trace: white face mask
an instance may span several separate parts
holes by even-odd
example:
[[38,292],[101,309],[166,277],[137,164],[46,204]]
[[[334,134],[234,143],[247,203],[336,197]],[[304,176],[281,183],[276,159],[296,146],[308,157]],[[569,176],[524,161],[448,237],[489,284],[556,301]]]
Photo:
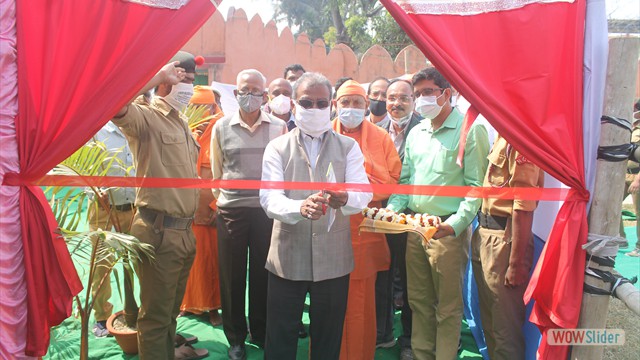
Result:
[[420,115],[426,119],[432,119],[436,117],[441,111],[444,105],[438,105],[437,100],[440,97],[430,96],[421,96],[416,99],[415,105],[415,109]]
[[194,93],[193,88],[193,84],[189,84],[181,82],[177,84],[172,86],[172,90],[168,95],[164,96],[165,101],[175,109],[179,112],[183,111],[189,103],[190,100]]
[[412,115],[410,112],[409,114],[404,117],[397,119],[392,116],[389,113],[389,117],[392,122],[396,124],[401,128],[405,128],[411,119]]
[[291,99],[286,96],[281,94],[272,99],[269,104],[269,107],[274,114],[283,115],[289,113],[291,110]]
[[361,125],[364,119],[365,113],[365,109],[347,108],[341,108],[338,112],[338,117],[340,121],[343,126],[350,129],[354,129]]
[[330,112],[330,107],[323,109],[311,108],[313,109],[306,109],[296,103],[295,106],[295,122],[297,127],[299,127],[302,132],[313,137],[317,137],[331,129]]

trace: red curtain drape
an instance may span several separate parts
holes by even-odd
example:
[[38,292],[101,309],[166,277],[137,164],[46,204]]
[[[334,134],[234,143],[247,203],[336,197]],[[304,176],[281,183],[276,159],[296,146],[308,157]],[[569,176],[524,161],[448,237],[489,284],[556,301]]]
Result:
[[151,7],[120,0],[17,0],[17,17],[18,89],[19,113],[16,119],[16,131],[20,164],[20,174],[6,174],[4,185],[20,186],[20,209],[25,271],[27,283],[27,334],[26,355],[41,356],[46,353],[49,341],[49,327],[58,324],[71,314],[72,299],[82,288],[64,241],[55,234],[57,224],[40,187],[20,185],[27,181],[38,179],[82,145],[115,114],[200,27],[216,10],[210,0],[193,0],[178,10]]
[[[406,13],[394,0],[381,0],[385,7],[428,58],[476,109],[482,113],[503,137],[522,153],[545,171],[572,188],[570,195],[560,211],[527,290],[526,298],[536,300],[531,318],[541,329],[576,327],[580,310],[584,272],[585,254],[580,246],[586,242],[587,232],[586,203],[589,195],[585,183],[583,159],[582,124],[582,70],[585,9],[586,1],[580,0],[570,3],[531,4],[515,9],[470,15],[441,15]],[[538,353],[545,358],[558,359],[566,357],[567,347],[548,347],[544,336]]]

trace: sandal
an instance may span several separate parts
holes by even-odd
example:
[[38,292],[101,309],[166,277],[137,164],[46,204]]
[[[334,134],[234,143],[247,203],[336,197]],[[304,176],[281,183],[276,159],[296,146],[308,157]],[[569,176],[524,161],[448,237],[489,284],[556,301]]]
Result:
[[195,336],[189,336],[187,337],[180,334],[176,334],[174,340],[174,345],[176,348],[185,345],[190,345],[195,343],[198,342],[198,338]]
[[207,349],[199,349],[193,348],[190,344],[186,344],[176,348],[174,352],[175,360],[193,360],[202,359],[208,356],[209,353]]

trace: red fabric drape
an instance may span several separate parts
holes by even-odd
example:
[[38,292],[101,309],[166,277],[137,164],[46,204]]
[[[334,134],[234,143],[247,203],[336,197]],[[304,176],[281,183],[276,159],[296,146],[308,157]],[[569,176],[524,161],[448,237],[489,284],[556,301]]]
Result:
[[[83,144],[116,113],[193,34],[216,10],[210,0],[192,0],[179,10],[155,8],[118,0],[87,1],[83,0],[17,0],[17,31],[19,115],[16,119],[16,128],[21,174],[7,174],[3,185],[20,185],[26,181],[40,178]],[[58,324],[70,315],[72,299],[82,288],[64,241],[54,234],[57,224],[40,187],[22,185],[20,193],[20,209],[28,303],[26,355],[41,356],[46,353],[49,341],[49,327]]]
[[[586,201],[589,195],[586,189],[584,174],[582,132],[582,71],[585,0],[577,0],[573,3],[532,4],[516,9],[467,16],[408,14],[392,0],[380,0],[391,14],[429,59],[444,75],[489,121],[501,135],[523,154],[548,173],[572,188],[572,193],[560,211],[530,283],[525,298],[536,300],[531,318],[541,329],[576,327],[581,303],[585,254],[581,247],[587,239]],[[548,347],[544,337],[538,352],[545,358],[559,359],[566,355],[567,347]]]

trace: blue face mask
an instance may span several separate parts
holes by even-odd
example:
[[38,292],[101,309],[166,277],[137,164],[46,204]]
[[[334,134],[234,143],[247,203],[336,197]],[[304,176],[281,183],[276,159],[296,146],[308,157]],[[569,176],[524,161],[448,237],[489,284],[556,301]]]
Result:
[[356,128],[361,125],[364,119],[365,113],[365,109],[347,108],[341,108],[338,112],[338,117],[342,125],[347,128],[352,129]]

